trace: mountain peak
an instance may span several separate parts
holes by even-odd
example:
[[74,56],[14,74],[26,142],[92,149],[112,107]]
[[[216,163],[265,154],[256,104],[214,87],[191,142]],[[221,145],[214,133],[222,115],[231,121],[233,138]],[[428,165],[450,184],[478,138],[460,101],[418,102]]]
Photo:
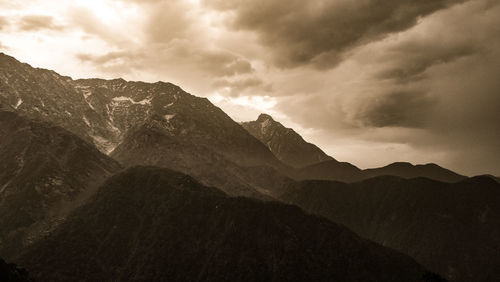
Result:
[[248,132],[258,139],[270,149],[277,158],[288,165],[295,167],[302,167],[329,160],[333,160],[330,156],[326,155],[323,151],[313,144],[307,142],[298,134],[292,129],[283,126],[280,122],[276,121],[268,114],[263,113],[258,116],[256,121],[245,122],[241,124]]
[[262,113],[258,116],[257,121],[257,122],[261,122],[270,121],[274,122],[276,121],[272,118],[273,117],[269,115],[264,113]]

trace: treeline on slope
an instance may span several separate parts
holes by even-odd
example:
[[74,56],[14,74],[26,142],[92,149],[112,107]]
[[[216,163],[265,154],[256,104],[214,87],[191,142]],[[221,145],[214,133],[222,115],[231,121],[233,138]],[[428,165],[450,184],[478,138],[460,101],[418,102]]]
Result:
[[100,152],[91,145],[64,129],[42,121],[28,119],[13,112],[0,110],[0,255],[8,259],[21,249],[49,233],[71,210],[82,202],[94,192],[100,182],[121,168],[118,163]]
[[321,215],[333,221],[344,225],[363,237],[408,254],[420,263],[451,281],[463,282],[470,281],[496,281],[500,276],[500,197],[500,185],[487,177],[476,177],[452,184],[421,178],[407,180],[388,176],[375,178],[352,184],[330,181],[305,181],[289,186],[288,191],[281,198],[286,202],[297,205],[314,214]]
[[323,218],[304,214],[299,208],[274,202],[265,202],[244,198],[231,198],[216,189],[203,186],[189,176],[168,170],[150,167],[135,167],[111,177],[88,203],[74,212],[51,236],[35,244],[17,259],[33,276],[41,281],[258,281],[441,281],[440,277],[427,271],[409,257],[361,238],[350,231]]
[[19,268],[14,264],[5,262],[4,260],[0,258],[0,281],[5,282],[33,282],[28,273],[25,269]]

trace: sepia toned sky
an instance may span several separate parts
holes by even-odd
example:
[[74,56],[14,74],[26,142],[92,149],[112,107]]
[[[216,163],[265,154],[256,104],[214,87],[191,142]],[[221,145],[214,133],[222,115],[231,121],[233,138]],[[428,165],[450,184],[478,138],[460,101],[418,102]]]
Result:
[[132,0],[0,0],[0,50],[36,67],[48,68],[75,78],[100,77],[154,82],[160,80],[175,83],[194,95],[207,97],[237,121],[255,120],[260,112],[269,113],[285,125],[294,129],[338,160],[350,162],[362,168],[379,166],[398,161],[417,163],[434,162],[463,174],[500,174],[500,0],[362,0]]

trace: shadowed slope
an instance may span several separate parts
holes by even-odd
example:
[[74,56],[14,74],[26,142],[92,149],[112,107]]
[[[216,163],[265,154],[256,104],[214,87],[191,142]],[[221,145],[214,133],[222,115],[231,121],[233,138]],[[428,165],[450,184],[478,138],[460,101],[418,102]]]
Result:
[[78,210],[50,237],[36,245],[19,258],[19,263],[25,267],[37,278],[44,281],[266,281],[424,281],[425,270],[408,257],[360,238],[345,228],[318,217],[307,215],[296,207],[242,198],[229,198],[216,189],[203,186],[188,176],[164,169],[144,167],[135,167],[110,178],[88,204]]
[[500,185],[485,177],[476,177],[452,184],[439,182],[423,178],[407,180],[395,177],[380,177],[353,184],[328,181],[305,181],[289,188],[290,192],[283,197],[286,202],[296,204],[308,211],[328,218],[335,222],[343,224],[364,237],[412,256],[419,262],[434,271],[440,273],[451,281],[494,281],[499,277],[500,253]]
[[0,254],[5,257],[15,254],[24,246],[35,241],[54,226],[66,212],[79,203],[82,198],[89,196],[101,180],[116,171],[120,169],[120,165],[115,161],[104,155],[92,146],[69,132],[59,127],[43,122],[27,119],[14,113],[0,110]]

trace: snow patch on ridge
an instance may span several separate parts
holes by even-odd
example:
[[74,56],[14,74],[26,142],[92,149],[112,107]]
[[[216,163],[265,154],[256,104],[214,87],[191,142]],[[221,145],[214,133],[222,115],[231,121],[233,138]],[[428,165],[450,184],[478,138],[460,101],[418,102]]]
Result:
[[271,121],[268,119],[267,119],[261,123],[261,132],[263,132],[264,133],[271,124]]
[[14,107],[15,109],[19,109],[18,108],[23,102],[23,100],[19,98],[15,106]]
[[115,149],[116,145],[112,142],[101,136],[97,135],[92,135],[91,133],[90,137],[91,136],[97,148],[102,152],[103,152],[108,155]]
[[148,98],[147,98],[137,102],[132,99],[133,98],[122,96],[118,96],[120,97],[115,97],[111,100],[114,102],[129,102],[133,104],[147,105],[151,104],[152,97]]
[[83,116],[83,120],[87,125],[89,128],[91,125],[89,121],[86,117],[87,116]]
[[165,120],[169,121],[176,115],[174,114],[166,114],[168,115],[164,115]]

